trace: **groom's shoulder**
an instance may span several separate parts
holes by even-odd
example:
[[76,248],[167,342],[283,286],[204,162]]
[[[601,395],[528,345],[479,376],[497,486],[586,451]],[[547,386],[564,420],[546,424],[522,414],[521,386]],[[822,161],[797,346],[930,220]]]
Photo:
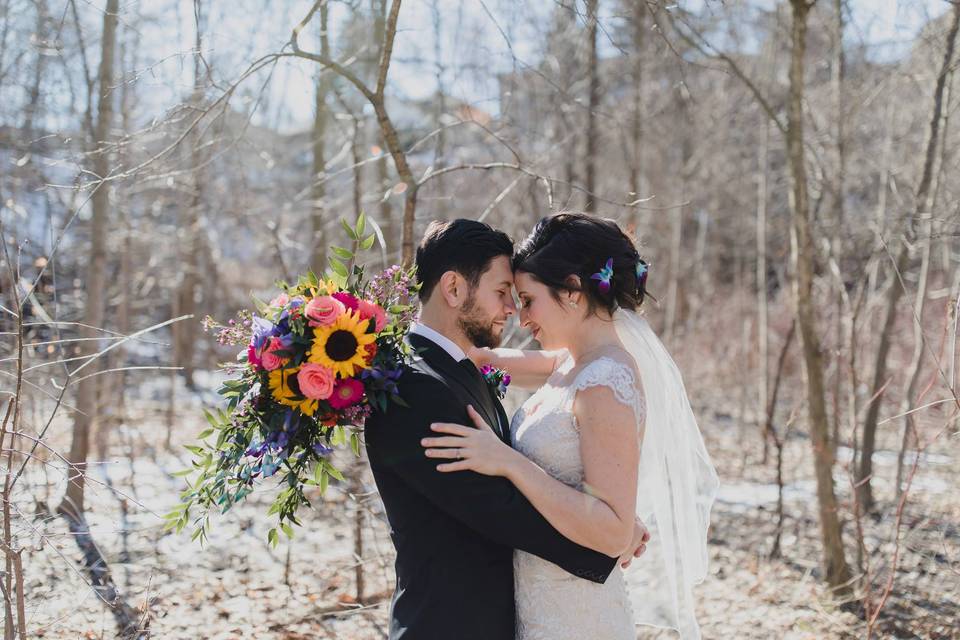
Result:
[[447,388],[447,382],[444,377],[421,358],[415,357],[405,365],[402,373],[398,382],[402,396],[404,389],[422,392],[434,392],[443,390]]

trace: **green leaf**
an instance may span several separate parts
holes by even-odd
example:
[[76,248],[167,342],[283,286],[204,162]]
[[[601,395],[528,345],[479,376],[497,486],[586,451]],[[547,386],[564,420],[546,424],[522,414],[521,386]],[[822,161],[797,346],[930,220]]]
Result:
[[366,217],[364,212],[361,212],[358,218],[355,228],[355,234],[356,232],[355,240],[362,236],[365,230],[366,222]]
[[289,539],[291,539],[295,536],[292,528],[289,524],[285,523],[281,523],[280,526],[282,530]]
[[[203,409],[203,413],[207,421],[211,427],[215,428],[219,426],[219,422],[215,416],[211,412],[206,409]],[[227,386],[225,381],[224,386]],[[231,382],[230,380],[226,382]]]
[[272,547],[276,548],[279,542],[277,530],[273,528],[268,531],[268,542]]
[[329,475],[324,471],[326,470],[321,470],[321,473],[319,486],[321,495],[325,494],[327,488],[329,483]]
[[360,440],[359,436],[354,432],[351,436],[351,447],[355,455],[358,457],[361,455],[360,450]]
[[372,234],[360,242],[360,248],[363,250],[369,250],[373,245],[376,239],[375,234]]
[[183,477],[192,474],[194,470],[192,469],[185,469],[171,473],[172,477]]
[[326,462],[325,468],[326,472],[331,476],[337,480],[343,482],[345,481],[345,478],[341,472],[332,465]]
[[348,278],[348,271],[345,264],[336,258],[332,257],[328,257],[328,261],[333,271],[338,275],[344,278]]
[[214,428],[208,428],[201,431],[196,438],[201,440],[207,437],[213,433],[214,432]]
[[355,241],[358,240],[357,234],[353,228],[343,219],[341,217],[340,222],[342,226],[350,238]]
[[201,456],[204,454],[204,448],[194,445],[184,445],[184,449],[185,448],[196,455]]
[[354,256],[354,254],[351,250],[336,246],[331,245],[330,250],[340,258],[347,261],[351,260]]

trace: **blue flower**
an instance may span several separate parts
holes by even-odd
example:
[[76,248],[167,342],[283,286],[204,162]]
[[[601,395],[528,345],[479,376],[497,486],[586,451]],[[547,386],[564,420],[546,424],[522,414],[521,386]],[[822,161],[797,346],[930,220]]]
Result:
[[605,293],[609,292],[614,271],[613,268],[613,257],[607,259],[607,261],[604,267],[597,273],[591,274],[591,279],[599,281],[598,287],[601,292]]
[[253,334],[253,345],[255,349],[260,349],[270,337],[274,336],[275,326],[272,322],[258,316],[252,316]]

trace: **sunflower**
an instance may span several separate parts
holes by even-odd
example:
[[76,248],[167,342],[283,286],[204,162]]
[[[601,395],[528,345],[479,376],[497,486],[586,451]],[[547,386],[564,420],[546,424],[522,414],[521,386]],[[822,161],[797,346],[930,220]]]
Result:
[[339,316],[333,324],[314,328],[314,339],[308,355],[308,361],[322,365],[332,370],[340,379],[354,376],[355,366],[363,368],[366,366],[367,346],[375,341],[375,335],[368,333],[369,319],[361,319],[358,312],[347,311]]
[[290,368],[279,368],[269,372],[269,387],[273,398],[280,404],[296,409],[311,418],[318,408],[318,400],[304,397],[297,386],[297,379],[296,375],[300,368],[299,366]]

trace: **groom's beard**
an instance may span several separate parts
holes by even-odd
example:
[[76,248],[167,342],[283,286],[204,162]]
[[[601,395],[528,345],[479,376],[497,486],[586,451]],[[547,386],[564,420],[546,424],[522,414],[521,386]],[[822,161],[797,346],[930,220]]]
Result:
[[458,325],[470,342],[477,347],[496,348],[500,343],[500,335],[494,331],[494,324],[492,320],[482,316],[480,311],[475,308],[475,298],[471,294],[465,303],[461,315],[457,318]]

